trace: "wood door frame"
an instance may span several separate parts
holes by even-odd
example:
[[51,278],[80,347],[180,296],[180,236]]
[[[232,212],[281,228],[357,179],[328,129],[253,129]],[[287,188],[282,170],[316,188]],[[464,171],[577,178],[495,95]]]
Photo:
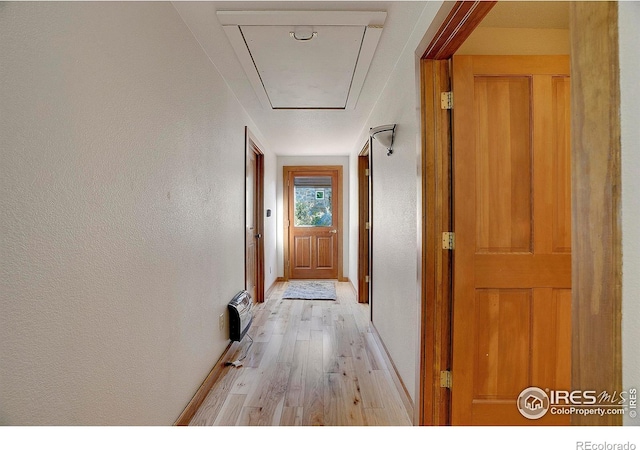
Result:
[[[621,158],[620,88],[619,71],[618,22],[618,2],[570,2],[571,67],[572,215],[575,233],[572,233],[572,325],[574,329],[572,345],[572,389],[622,390],[622,347],[621,326],[622,302]],[[573,425],[622,425],[622,415],[588,416],[573,415],[571,420]],[[599,70],[592,70],[595,64]]]
[[[570,26],[571,43],[572,157],[572,389],[593,389],[622,390],[621,332],[622,280],[620,129],[620,107],[617,2],[572,2]],[[421,227],[422,240],[419,252],[421,263],[420,286],[420,340],[417,369],[416,404],[414,422],[419,425],[447,425],[451,420],[441,406],[444,395],[440,386],[440,370],[444,370],[441,357],[451,352],[451,341],[446,336],[446,324],[451,325],[451,294],[440,246],[442,229],[438,228],[451,213],[450,194],[437,180],[437,162],[446,159],[447,140],[451,138],[446,116],[440,111],[439,94],[443,81],[438,61],[449,59],[497,2],[457,1],[421,58],[421,121],[422,125],[421,198],[419,215],[424,217]],[[587,417],[572,416],[572,425],[621,425],[622,416],[592,416]],[[593,76],[593,64],[603,65],[604,69]],[[603,244],[596,248],[590,243],[595,240]]]
[[449,425],[450,401],[450,389],[440,387],[440,371],[450,369],[451,357],[452,264],[451,252],[442,249],[442,243],[437,234],[445,230],[453,230],[451,180],[452,161],[450,123],[451,112],[440,108],[440,92],[450,91],[449,60],[423,60],[421,62],[421,83],[424,87],[422,94],[422,106],[424,130],[422,166],[423,214],[422,230],[423,236],[421,296],[422,300],[421,321],[421,353],[419,361],[421,402],[416,402],[419,424]]
[[339,165],[320,165],[316,166],[283,166],[283,253],[284,275],[284,281],[288,281],[291,275],[290,262],[290,229],[289,224],[290,200],[290,192],[288,184],[289,175],[293,172],[332,172],[337,171],[338,177],[338,185],[335,190],[337,195],[333,195],[337,203],[333,216],[336,220],[338,233],[337,237],[338,267],[338,281],[347,281],[343,275],[343,241],[344,237],[343,220],[343,166]]
[[442,231],[452,231],[453,208],[451,186],[452,182],[451,113],[441,108],[440,93],[451,89],[449,60],[495,4],[495,1],[458,1],[453,6],[425,51],[420,61],[422,144],[421,173],[421,209],[419,214],[423,217],[421,228],[420,313],[420,340],[418,360],[417,394],[414,422],[419,425],[450,425],[450,389],[441,387],[440,372],[450,369],[452,347],[451,343],[453,286],[452,281],[452,258],[450,252],[442,249]]
[[370,303],[369,280],[365,277],[370,277],[370,260],[371,256],[370,247],[370,231],[366,224],[370,222],[370,169],[369,165],[370,159],[370,155],[369,142],[367,142],[358,156],[358,293],[357,297],[359,303]]
[[[256,244],[256,298],[253,300],[260,303],[264,301],[265,285],[264,254],[264,154],[259,143],[248,127],[245,126],[245,231],[247,224],[247,212],[248,191],[247,180],[248,176],[247,169],[247,164],[252,152],[255,156],[256,162],[255,184],[254,188],[256,193],[254,200],[256,204],[254,209],[255,213],[254,222],[257,234],[261,235]],[[248,286],[246,260],[245,261],[245,288]],[[245,232],[245,256],[248,244]]]

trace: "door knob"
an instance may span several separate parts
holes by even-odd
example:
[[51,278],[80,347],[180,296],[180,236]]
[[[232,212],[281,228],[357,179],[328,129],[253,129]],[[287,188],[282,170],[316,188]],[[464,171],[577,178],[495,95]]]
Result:
[[256,233],[254,237],[259,239],[260,238],[262,237],[260,233],[257,234]]
[[338,232],[336,231],[338,230],[334,229],[329,232],[335,234]]

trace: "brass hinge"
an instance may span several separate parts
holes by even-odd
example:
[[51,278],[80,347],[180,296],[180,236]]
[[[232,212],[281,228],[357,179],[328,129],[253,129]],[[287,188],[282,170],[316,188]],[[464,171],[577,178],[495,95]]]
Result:
[[454,109],[453,108],[453,97],[452,92],[441,92],[441,109],[446,110]]
[[370,176],[370,169],[365,169],[365,176]]
[[453,250],[455,247],[455,233],[453,232],[443,232],[442,235],[442,248],[446,250]]
[[441,371],[440,374],[440,387],[445,388],[447,388],[451,389],[452,385],[452,376],[450,371]]
[[369,283],[370,279],[368,275],[366,276],[365,277],[365,283]]
[[367,229],[367,230],[371,228],[370,223],[371,222],[366,222],[365,225],[365,229]]

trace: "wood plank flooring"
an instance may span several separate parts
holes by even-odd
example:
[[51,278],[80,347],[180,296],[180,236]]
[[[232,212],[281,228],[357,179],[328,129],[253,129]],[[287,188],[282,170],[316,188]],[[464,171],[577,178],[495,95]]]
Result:
[[[249,334],[254,341],[240,367],[226,367],[191,421],[192,426],[310,426],[314,425],[335,426],[410,426],[411,422],[369,326],[369,306],[356,303],[355,294],[349,284],[336,282],[337,301],[282,300],[282,295],[288,283],[278,283],[264,303],[256,305],[254,319]],[[246,337],[242,343],[234,343],[227,357],[227,361],[234,361],[244,354],[250,342]]]

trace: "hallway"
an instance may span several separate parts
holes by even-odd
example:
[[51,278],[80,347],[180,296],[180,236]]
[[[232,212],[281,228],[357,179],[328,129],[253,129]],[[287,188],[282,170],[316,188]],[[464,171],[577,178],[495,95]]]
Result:
[[[191,421],[190,425],[246,426],[295,425],[357,426],[366,425],[412,425],[370,328],[368,304],[357,304],[354,292],[348,283],[337,283],[338,301],[283,300],[282,295],[287,283],[278,283],[265,302],[256,306],[254,322],[249,332],[254,341],[241,368],[227,367]],[[224,361],[234,361],[243,355],[251,341],[245,338],[241,345],[234,343]]]
[[[500,389],[514,403],[526,385],[541,382],[524,375],[529,366],[554,375],[557,363],[533,364],[533,353],[571,360],[572,389],[603,390],[615,381],[615,392],[640,385],[640,264],[640,151],[639,29],[640,2],[579,2],[581,23],[532,29],[530,25],[564,2],[499,2],[495,5],[540,4],[543,15],[503,11],[502,18],[483,26],[466,12],[495,2],[379,1],[26,2],[0,3],[0,291],[0,426],[170,427],[178,422],[195,425],[295,425],[423,425],[451,421],[446,399],[471,393],[472,379],[482,400]],[[523,44],[539,46],[544,29],[553,43],[567,42],[576,74],[568,89],[546,82],[540,89],[572,102],[561,114],[582,125],[563,128],[566,139],[514,139],[516,128],[533,132],[560,127],[543,112],[554,108],[520,108],[519,125],[501,108],[488,110],[504,118],[504,132],[492,134],[487,150],[517,141],[520,152],[498,160],[483,152],[483,189],[467,189],[462,203],[451,196],[452,182],[479,178],[469,159],[451,169],[452,141],[442,123],[454,113],[443,109],[441,99],[461,98],[444,72],[433,72],[439,83],[426,79],[423,60],[445,61],[466,38],[444,39],[455,31],[469,32],[477,24],[481,36],[516,56],[512,39],[496,38],[522,29]],[[285,166],[342,166],[342,207],[331,211],[344,220],[335,235],[342,260],[337,302],[282,301],[288,267]],[[512,233],[521,233],[512,253],[532,254],[518,266],[518,276],[539,267],[543,276],[556,273],[529,251],[542,244],[533,231],[561,228],[571,232],[571,242],[553,244],[567,262],[571,245],[571,327],[526,319],[526,311],[553,311],[534,300],[532,289],[500,278],[501,287],[492,287],[480,279],[498,274],[483,259],[511,247]],[[275,286],[264,304],[256,305],[251,347],[243,366],[211,371],[214,364],[237,359],[247,347],[230,343],[228,301],[248,286],[246,244],[251,235],[261,244],[260,289]],[[301,73],[334,88],[333,62],[349,68],[341,103],[263,104],[267,87],[255,82],[260,72],[272,75],[274,89],[303,86]],[[247,233],[247,155],[259,146],[262,189],[256,197],[262,229]],[[445,295],[444,274],[471,283],[449,260],[455,254],[472,267],[478,295]],[[475,246],[473,234],[452,220],[499,218],[483,228],[501,244]],[[565,186],[564,205],[573,211],[531,221],[534,210],[548,203]],[[555,335],[571,336],[571,352],[537,350]],[[535,199],[525,182],[533,172],[554,178]],[[552,148],[560,141],[571,144],[570,158],[539,156],[538,148]],[[516,98],[531,98],[530,75],[519,74]],[[392,150],[371,136],[371,129],[391,127]],[[370,306],[356,304],[354,287],[372,285]],[[473,361],[483,381],[479,382],[453,361]],[[464,343],[459,352],[442,351],[435,341]],[[493,307],[493,288],[504,291],[505,308]],[[490,98],[511,105],[511,86]],[[582,168],[561,182],[556,167]],[[445,205],[464,205],[470,212],[442,214]],[[484,130],[463,117],[456,130]],[[192,435],[209,430],[217,443],[222,428],[192,428]],[[355,72],[361,48],[371,64]],[[450,311],[463,311],[464,325],[454,326]],[[508,167],[530,167],[525,180]],[[279,76],[290,62],[302,70]],[[492,209],[472,208],[481,196]],[[443,249],[442,232],[456,235]],[[640,417],[626,417],[622,423],[640,425]],[[465,298],[464,307],[451,307],[453,298]],[[552,380],[541,388],[566,389]],[[504,327],[518,339],[501,338]],[[543,126],[532,126],[534,117],[544,117]],[[484,248],[477,258],[464,250]],[[364,152],[369,166],[358,170]],[[341,27],[360,27],[343,36]],[[360,249],[368,247],[366,268]],[[302,87],[302,94],[324,91]],[[464,331],[456,342],[452,329]],[[262,55],[256,64],[245,56]]]

